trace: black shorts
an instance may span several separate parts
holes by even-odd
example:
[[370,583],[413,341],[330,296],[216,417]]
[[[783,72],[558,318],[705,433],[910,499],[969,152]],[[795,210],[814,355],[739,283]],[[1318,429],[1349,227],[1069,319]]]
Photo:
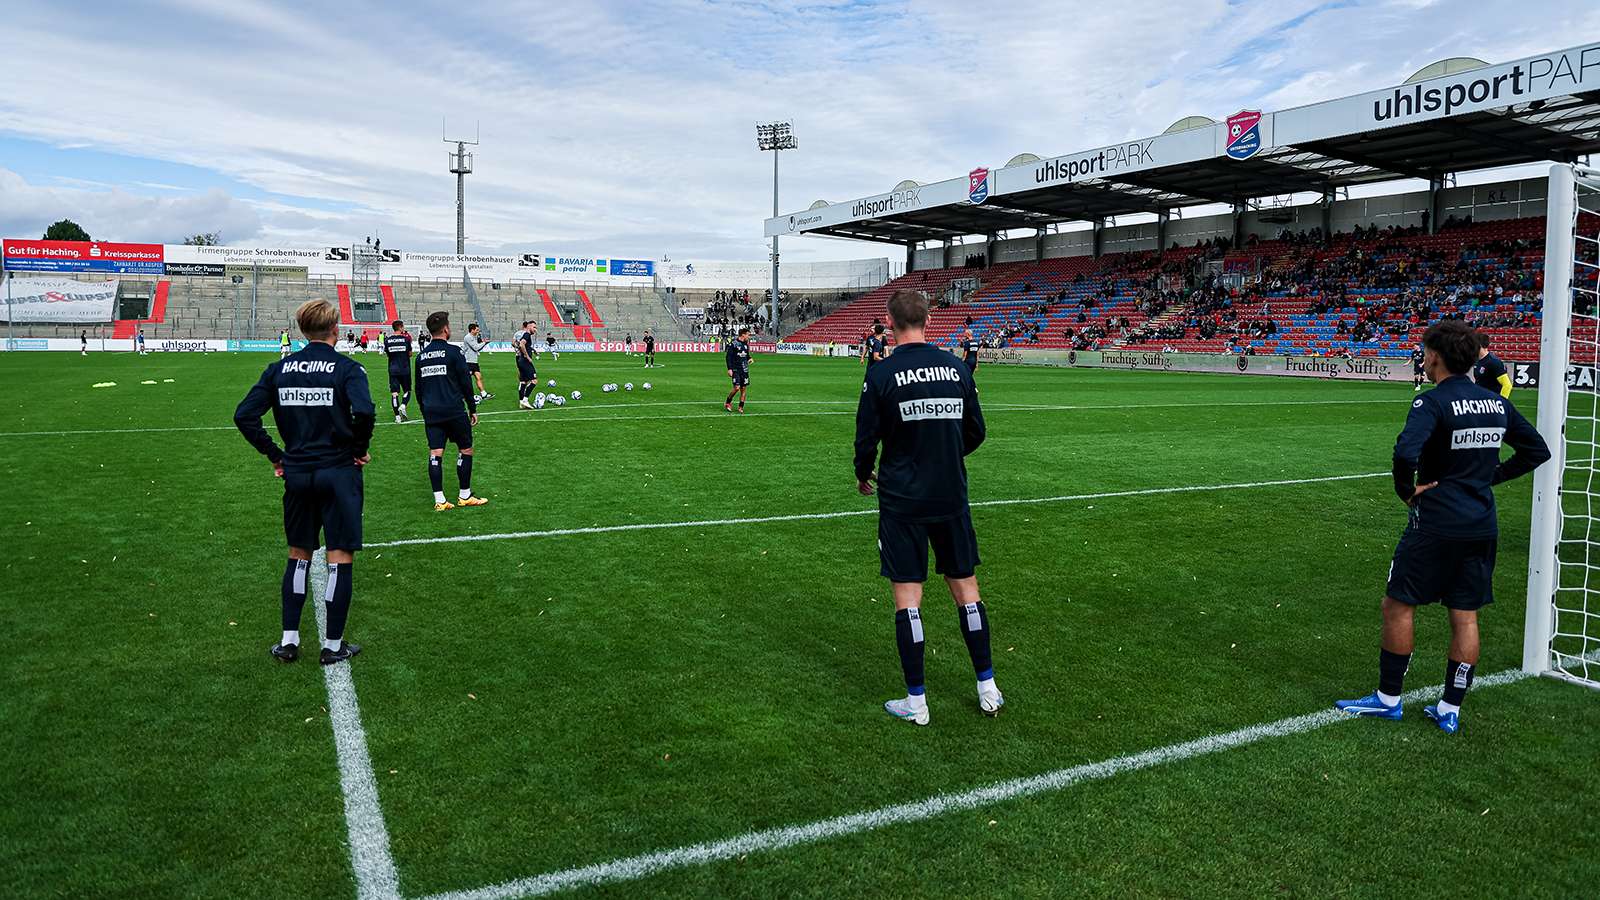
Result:
[[454,443],[461,450],[472,449],[473,441],[470,420],[465,416],[440,422],[425,422],[425,429],[429,450],[444,450],[447,442]]
[[479,362],[468,362],[466,365],[469,373],[478,373],[481,371]]
[[1497,548],[1497,538],[1471,539],[1452,539],[1427,534],[1408,526],[1397,545],[1387,582],[1387,595],[1395,600],[1415,606],[1438,602],[1451,609],[1476,610],[1493,602],[1492,580]]
[[538,380],[535,366],[529,361],[523,357],[517,356],[517,365],[519,381],[526,382]]
[[928,548],[931,542],[935,556],[937,574],[956,579],[971,577],[981,562],[969,510],[954,518],[933,522],[913,522],[880,513],[879,528],[880,574],[895,583],[921,583],[927,579]]
[[388,368],[389,387],[390,393],[409,392],[412,388],[412,378],[411,371],[408,367],[402,366],[397,368],[393,367]]
[[964,360],[965,363],[970,373],[975,373],[976,368],[978,367],[979,361],[977,357],[972,357]]
[[355,551],[362,548],[363,475],[360,468],[352,465],[304,472],[285,472],[283,505],[285,534],[288,546],[309,549],[325,546],[331,550]]
[[731,379],[733,387],[745,387],[749,385],[749,376],[748,372],[739,373],[736,369]]
[[1421,364],[1413,363],[1413,373],[1414,377],[1420,377],[1425,374],[1423,366]]

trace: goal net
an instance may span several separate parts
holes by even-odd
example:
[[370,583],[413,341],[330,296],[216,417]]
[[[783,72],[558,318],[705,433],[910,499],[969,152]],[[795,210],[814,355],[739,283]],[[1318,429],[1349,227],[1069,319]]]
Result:
[[1600,289],[1600,171],[1558,164],[1551,169],[1548,191],[1542,329],[1538,370],[1538,428],[1552,449],[1552,460],[1535,472],[1523,669],[1600,688],[1600,404],[1595,373],[1600,346],[1597,318]]

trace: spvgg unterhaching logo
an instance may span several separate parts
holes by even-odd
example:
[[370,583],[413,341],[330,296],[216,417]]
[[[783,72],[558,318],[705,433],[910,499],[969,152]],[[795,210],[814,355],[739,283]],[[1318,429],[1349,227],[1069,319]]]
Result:
[[894,192],[881,198],[856,201],[852,207],[852,217],[871,217],[920,205],[920,188],[911,188]]
[[1537,91],[1544,92],[1567,88],[1577,91],[1585,86],[1586,76],[1590,84],[1600,79],[1600,46],[1590,46],[1577,51],[1535,58],[1525,63],[1519,63],[1498,75],[1486,75],[1430,87],[1427,82],[1394,89],[1391,95],[1373,100],[1374,120],[1380,121],[1442,111],[1448,115],[1464,105],[1490,102],[1498,106]]

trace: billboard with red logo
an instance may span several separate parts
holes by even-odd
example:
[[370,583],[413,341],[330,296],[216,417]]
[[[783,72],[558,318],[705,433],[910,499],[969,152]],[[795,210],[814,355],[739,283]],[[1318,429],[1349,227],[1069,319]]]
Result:
[[90,272],[161,275],[164,271],[164,249],[162,244],[153,244],[4,239],[3,244],[3,266],[8,271]]

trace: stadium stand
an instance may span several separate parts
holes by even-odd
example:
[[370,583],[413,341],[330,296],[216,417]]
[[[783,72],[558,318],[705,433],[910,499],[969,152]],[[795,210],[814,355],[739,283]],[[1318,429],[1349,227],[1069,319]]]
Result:
[[[1088,349],[1135,348],[1207,353],[1236,352],[1282,355],[1406,356],[1427,325],[1444,317],[1461,318],[1489,333],[1500,355],[1529,362],[1538,358],[1544,219],[1534,217],[1482,223],[1449,223],[1437,234],[1371,227],[1335,235],[1328,241],[1297,235],[1230,248],[1215,241],[1165,251],[1054,258],[1037,262],[1003,263],[978,271],[984,284],[966,300],[934,310],[928,336],[940,344],[953,345],[968,326],[985,345]],[[908,286],[942,297],[951,281],[973,275],[973,269],[913,271],[795,334],[794,341],[854,343],[882,312],[884,302],[894,290]]]

